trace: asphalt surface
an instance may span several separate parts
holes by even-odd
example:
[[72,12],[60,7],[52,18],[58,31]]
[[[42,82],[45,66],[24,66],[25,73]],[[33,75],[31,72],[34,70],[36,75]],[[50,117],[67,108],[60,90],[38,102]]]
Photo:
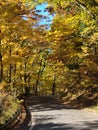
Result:
[[32,124],[29,130],[98,130],[98,115],[94,113],[88,112],[78,109],[69,109],[67,108],[63,105],[58,102],[54,97],[48,96],[42,96],[38,97],[31,97],[29,101],[29,107],[32,117]]

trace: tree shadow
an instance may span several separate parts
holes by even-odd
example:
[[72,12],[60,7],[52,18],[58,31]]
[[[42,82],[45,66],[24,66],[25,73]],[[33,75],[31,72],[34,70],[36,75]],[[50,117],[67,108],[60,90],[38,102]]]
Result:
[[85,122],[87,121],[83,122],[81,120],[80,124],[76,123],[78,124],[70,124],[72,123],[66,124],[68,123],[63,124],[50,122],[51,123],[39,123],[35,125],[34,126],[32,130],[98,130],[98,119],[97,121],[89,122]]
[[73,130],[71,127],[64,124],[55,124],[51,122],[51,123],[44,124],[40,124],[40,123],[34,126],[32,130]]
[[87,121],[83,123],[86,125],[92,130],[95,129],[97,130],[98,128],[98,120],[96,120],[92,122],[87,122]]
[[[71,105],[71,107],[67,105],[62,104],[61,102],[57,100],[54,96],[44,96],[36,97],[36,96],[30,99],[32,100],[29,100],[28,105],[32,107],[28,108],[32,111],[31,112],[43,111],[58,110],[67,109],[65,108],[69,109],[73,109]],[[34,98],[34,100],[32,99]]]
[[[79,119],[79,120],[75,121],[74,122],[74,117],[72,121],[72,117],[69,122],[65,122],[67,121],[67,115],[68,113],[64,115],[63,114],[64,113],[59,113],[58,109],[59,110],[65,110],[70,111],[68,110],[72,109],[73,112],[73,108],[70,108],[69,106],[69,108],[65,106],[57,100],[56,101],[55,97],[46,97],[43,96],[39,97],[32,97],[28,104],[29,104],[30,108],[29,108],[32,113],[34,112],[34,114],[35,118],[33,118],[34,124],[33,128],[31,129],[34,130],[98,130],[98,122],[97,118],[89,120],[89,116],[87,117],[88,121],[85,120],[87,119],[80,119],[81,118],[82,114],[78,117]],[[77,116],[77,109],[74,109],[74,111],[76,114]],[[63,115],[63,119],[62,116],[60,119],[60,115],[61,116]],[[63,120],[66,119],[65,121]],[[64,121],[61,121],[62,120]]]

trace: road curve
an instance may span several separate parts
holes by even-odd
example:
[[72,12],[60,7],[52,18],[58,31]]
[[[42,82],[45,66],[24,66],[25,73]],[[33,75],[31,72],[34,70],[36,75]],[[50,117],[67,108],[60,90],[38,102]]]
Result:
[[87,112],[82,110],[76,109],[67,109],[61,104],[53,97],[49,96],[41,96],[37,97],[32,97],[30,98],[28,103],[29,109],[31,113],[32,117],[32,124],[29,130],[98,130],[98,115],[94,114],[95,113]]

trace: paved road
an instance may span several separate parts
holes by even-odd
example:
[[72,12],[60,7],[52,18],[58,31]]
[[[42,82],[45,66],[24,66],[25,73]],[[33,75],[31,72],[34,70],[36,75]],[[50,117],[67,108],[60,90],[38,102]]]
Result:
[[29,108],[31,112],[32,116],[32,125],[30,130],[98,130],[98,115],[94,114],[95,113],[87,112],[82,110],[76,109],[70,109],[66,108],[61,104],[56,101],[55,98],[51,97],[39,96],[41,97],[32,97],[29,101]]

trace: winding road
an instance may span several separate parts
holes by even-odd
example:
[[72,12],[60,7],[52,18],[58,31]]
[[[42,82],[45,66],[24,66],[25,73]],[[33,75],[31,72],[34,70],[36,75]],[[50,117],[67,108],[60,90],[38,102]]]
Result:
[[32,118],[32,122],[31,126],[29,130],[98,130],[98,115],[97,115],[94,113],[88,112],[78,109],[69,109],[64,107],[64,105],[60,104],[56,99],[55,97],[49,96],[40,96],[38,97],[32,97],[30,98],[28,103]]

